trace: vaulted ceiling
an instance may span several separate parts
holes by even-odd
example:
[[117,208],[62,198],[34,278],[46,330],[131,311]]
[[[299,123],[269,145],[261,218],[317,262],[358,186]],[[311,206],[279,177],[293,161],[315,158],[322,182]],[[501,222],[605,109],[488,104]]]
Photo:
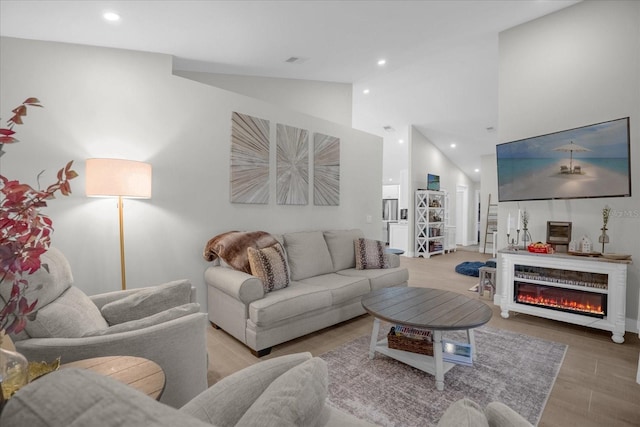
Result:
[[[286,1],[151,1],[56,1],[2,0],[0,4],[0,35],[4,36],[121,48],[169,54],[176,58],[174,68],[182,70],[348,83],[353,85],[353,127],[385,137],[385,145],[406,137],[408,127],[413,125],[475,181],[479,181],[480,156],[494,152],[498,137],[498,32],[578,3],[572,0],[422,1],[324,1],[308,0]],[[101,15],[106,11],[117,12],[121,18],[117,23],[106,22]],[[285,62],[290,57],[303,58],[297,63]],[[386,59],[386,64],[378,65],[379,59]],[[385,125],[394,129],[390,132],[384,131]]]

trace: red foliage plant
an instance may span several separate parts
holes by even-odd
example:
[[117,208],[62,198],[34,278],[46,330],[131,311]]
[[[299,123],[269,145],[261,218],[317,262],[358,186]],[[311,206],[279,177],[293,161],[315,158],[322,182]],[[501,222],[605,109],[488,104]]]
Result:
[[[28,303],[25,293],[29,286],[27,277],[46,265],[41,263],[41,256],[49,249],[51,235],[53,228],[51,219],[41,212],[41,208],[48,206],[46,201],[55,198],[55,193],[59,192],[65,196],[71,194],[70,180],[79,176],[71,168],[73,161],[69,161],[66,166],[57,172],[57,181],[43,190],[37,190],[16,180],[11,180],[0,174],[0,304],[5,304],[0,311],[0,332],[17,333],[23,330],[30,315],[34,317],[37,300]],[[29,98],[12,111],[14,115],[7,121],[8,128],[0,128],[0,157],[3,153],[2,146],[18,142],[13,126],[23,124],[22,118],[27,115],[27,107],[42,107],[38,98]]]

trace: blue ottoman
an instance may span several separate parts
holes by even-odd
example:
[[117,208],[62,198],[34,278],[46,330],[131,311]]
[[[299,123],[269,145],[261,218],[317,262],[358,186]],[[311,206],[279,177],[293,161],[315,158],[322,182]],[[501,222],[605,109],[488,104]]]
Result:
[[486,266],[485,262],[463,262],[455,267],[455,270],[457,273],[469,276],[479,277],[479,268]]

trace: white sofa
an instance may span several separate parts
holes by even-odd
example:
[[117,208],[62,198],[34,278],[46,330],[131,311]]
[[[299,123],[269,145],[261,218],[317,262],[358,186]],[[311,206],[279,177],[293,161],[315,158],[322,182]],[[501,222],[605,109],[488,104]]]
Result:
[[274,236],[285,248],[291,279],[290,286],[266,294],[259,278],[219,263],[206,269],[205,276],[208,292],[208,314],[210,322],[216,327],[221,328],[249,347],[257,357],[268,354],[273,346],[366,313],[361,305],[361,297],[373,290],[395,286],[408,286],[408,269],[399,266],[399,256],[386,253],[390,268],[356,270],[354,239],[365,238],[361,230],[340,230],[297,232]]

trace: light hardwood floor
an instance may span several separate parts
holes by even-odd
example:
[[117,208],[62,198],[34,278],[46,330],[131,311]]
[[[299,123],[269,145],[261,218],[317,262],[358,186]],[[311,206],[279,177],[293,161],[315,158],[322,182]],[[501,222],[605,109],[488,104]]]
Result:
[[[494,311],[490,326],[567,344],[568,348],[564,361],[540,421],[539,426],[579,426],[583,427],[626,426],[640,426],[640,385],[635,382],[640,350],[640,340],[637,333],[626,332],[624,345],[612,343],[608,332],[539,318],[522,314],[513,314],[507,319],[501,318],[499,308],[490,302],[486,292],[484,297],[479,297],[467,290],[477,282],[477,278],[465,276],[455,273],[454,266],[465,261],[484,261],[490,256],[466,251],[434,256],[430,259],[401,257],[402,265],[408,267],[410,272],[409,286],[447,289],[484,300]],[[308,351],[315,356],[335,348],[362,335],[370,335],[373,319],[367,314],[343,323],[274,347],[271,354],[264,359],[297,352]],[[212,384],[232,373],[261,360],[253,356],[247,348],[222,330],[215,330],[209,325],[208,332],[209,369],[208,380]]]

